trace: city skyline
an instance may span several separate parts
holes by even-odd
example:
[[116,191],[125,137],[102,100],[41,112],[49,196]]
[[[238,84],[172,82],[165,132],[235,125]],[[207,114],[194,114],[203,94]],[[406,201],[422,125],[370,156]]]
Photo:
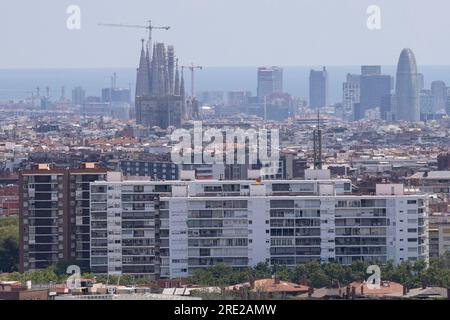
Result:
[[219,308],[189,307],[185,300],[271,300],[272,305],[255,304],[246,314],[265,314],[264,306],[278,307],[276,300],[384,300],[450,299],[450,58],[450,48],[441,32],[450,29],[450,1],[380,0],[136,0],[131,3],[120,0],[45,0],[25,4],[24,0],[6,1],[0,5],[0,266],[0,300],[182,300],[172,315],[221,315],[220,306],[225,306],[225,314],[236,314],[234,302],[220,302]]

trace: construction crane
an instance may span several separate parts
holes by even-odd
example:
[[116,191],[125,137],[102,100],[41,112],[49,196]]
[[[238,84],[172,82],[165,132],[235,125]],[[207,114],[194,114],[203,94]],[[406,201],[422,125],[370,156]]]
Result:
[[194,76],[195,70],[196,69],[202,70],[204,68],[201,66],[197,66],[193,64],[195,63],[191,63],[191,65],[187,66],[182,66],[182,70],[185,68],[189,69],[191,72],[191,97],[194,98],[195,94]]
[[149,51],[151,51],[152,31],[154,29],[169,30],[170,26],[153,26],[151,20],[148,20],[148,24],[147,26],[139,25],[117,24],[105,24],[101,23],[97,24],[100,26],[117,27],[131,28],[135,28],[146,29],[149,33],[149,37],[147,45],[148,45]]

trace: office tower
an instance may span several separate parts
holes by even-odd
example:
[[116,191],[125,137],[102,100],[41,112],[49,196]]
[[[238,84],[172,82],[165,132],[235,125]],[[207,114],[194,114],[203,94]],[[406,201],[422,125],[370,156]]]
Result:
[[283,93],[283,69],[279,67],[273,66],[271,67],[262,67],[258,68],[257,77],[257,96],[261,102],[265,97],[268,98],[275,93]]
[[400,55],[397,67],[396,80],[396,95],[397,99],[396,108],[396,120],[413,121],[420,121],[419,90],[416,61],[413,52],[409,49],[403,49]]
[[311,108],[320,108],[328,106],[328,73],[325,67],[322,68],[324,69],[320,71],[312,70],[310,71],[309,82],[309,99]]
[[433,81],[431,84],[431,92],[433,99],[433,113],[435,113],[439,111],[445,110],[445,108],[447,97],[447,89],[446,85],[444,81]]
[[183,97],[179,95],[167,95],[163,96],[136,96],[136,123],[149,127],[153,127],[156,126],[165,129],[170,126],[180,127],[181,125],[183,110]]
[[348,116],[353,114],[353,108],[354,104],[360,102],[360,85],[361,75],[347,74],[346,82],[343,83],[343,99],[344,117],[348,119]]
[[393,107],[395,104],[395,95],[391,94],[390,94],[383,96],[381,100],[380,113],[381,119],[386,121],[390,121],[394,120],[393,116]]
[[170,278],[187,277],[197,270],[222,262],[236,269],[242,269],[263,262],[290,267],[310,261],[328,262],[333,261],[343,264],[350,264],[356,261],[371,263],[384,263],[390,260],[397,264],[403,261],[414,261],[428,258],[428,245],[425,195],[403,195],[403,185],[377,185],[376,195],[351,195],[351,180],[344,179],[336,180],[318,179],[316,170],[309,170],[306,175],[307,180],[256,181],[248,180],[226,181],[124,181],[117,175],[109,174],[108,181],[91,183],[91,220],[92,228],[91,269],[96,273],[111,272],[158,278]]
[[81,86],[76,86],[72,91],[72,105],[76,106],[80,106],[84,105],[86,97],[85,94],[85,90],[83,90]]
[[361,66],[361,74],[362,76],[375,75],[381,75],[381,66],[379,65],[365,65]]
[[[420,91],[419,99],[420,101],[420,117],[422,121],[427,121],[425,120],[433,119],[435,114],[434,108],[435,104],[435,98],[432,93],[432,90],[425,90],[425,89]],[[445,106],[445,101],[444,104]]]
[[419,90],[423,90],[425,86],[425,84],[424,75],[421,73],[419,73],[417,74],[418,78],[418,82]]
[[383,97],[390,94],[392,85],[390,76],[381,74],[381,66],[362,66],[361,69],[360,96],[360,114],[364,117],[365,112],[370,109],[377,108],[381,108],[381,101]]
[[448,115],[450,115],[450,87],[447,87],[447,97],[445,107],[445,113]]
[[53,169],[47,164],[41,164],[35,169],[21,171],[19,176],[20,216],[20,271],[24,271],[45,268],[65,260],[75,261],[83,271],[88,271],[90,256],[90,193],[89,182],[105,179],[106,170],[97,167],[92,163],[85,163],[83,168]]
[[361,107],[361,103],[355,103],[353,106],[353,120],[356,121],[360,120],[364,118],[364,113]]

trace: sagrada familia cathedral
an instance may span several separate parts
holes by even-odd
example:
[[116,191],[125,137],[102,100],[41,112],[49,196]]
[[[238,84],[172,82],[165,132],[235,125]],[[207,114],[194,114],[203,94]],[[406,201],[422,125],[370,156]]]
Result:
[[198,104],[194,97],[186,97],[183,73],[183,69],[178,67],[178,60],[175,56],[175,52],[174,47],[170,45],[166,47],[164,43],[156,43],[152,46],[149,42],[146,46],[143,39],[139,65],[137,70],[136,91],[136,123],[149,127],[157,126],[164,129],[170,126],[180,127],[184,122],[192,119],[198,117]]

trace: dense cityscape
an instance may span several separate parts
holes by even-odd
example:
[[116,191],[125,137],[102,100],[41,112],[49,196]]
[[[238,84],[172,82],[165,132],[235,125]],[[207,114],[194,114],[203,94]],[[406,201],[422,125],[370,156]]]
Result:
[[[79,300],[100,299],[104,300],[295,299],[449,299],[450,285],[450,116],[450,84],[421,73],[420,57],[415,57],[414,48],[405,48],[391,59],[397,65],[395,74],[386,74],[381,65],[361,65],[359,74],[348,73],[341,87],[341,102],[330,103],[330,70],[325,66],[309,70],[309,97],[299,97],[284,91],[283,66],[263,66],[255,68],[254,90],[206,91],[196,85],[195,76],[208,67],[192,64],[183,65],[174,45],[152,40],[152,29],[159,29],[161,39],[169,27],[157,27],[148,22],[149,39],[141,39],[140,52],[136,52],[136,79],[133,85],[122,87],[118,85],[119,74],[108,75],[111,84],[95,96],[87,95],[82,83],[74,88],[62,87],[58,95],[49,87],[30,90],[26,99],[12,97],[0,102],[0,300]],[[268,134],[268,144],[251,140]],[[202,127],[200,141],[194,137],[199,123]],[[261,158],[261,154],[272,156],[270,163]],[[182,154],[184,161],[176,161],[174,155]],[[194,140],[179,139],[183,134]],[[275,163],[275,171],[266,169]],[[180,153],[180,140],[185,147]]]

